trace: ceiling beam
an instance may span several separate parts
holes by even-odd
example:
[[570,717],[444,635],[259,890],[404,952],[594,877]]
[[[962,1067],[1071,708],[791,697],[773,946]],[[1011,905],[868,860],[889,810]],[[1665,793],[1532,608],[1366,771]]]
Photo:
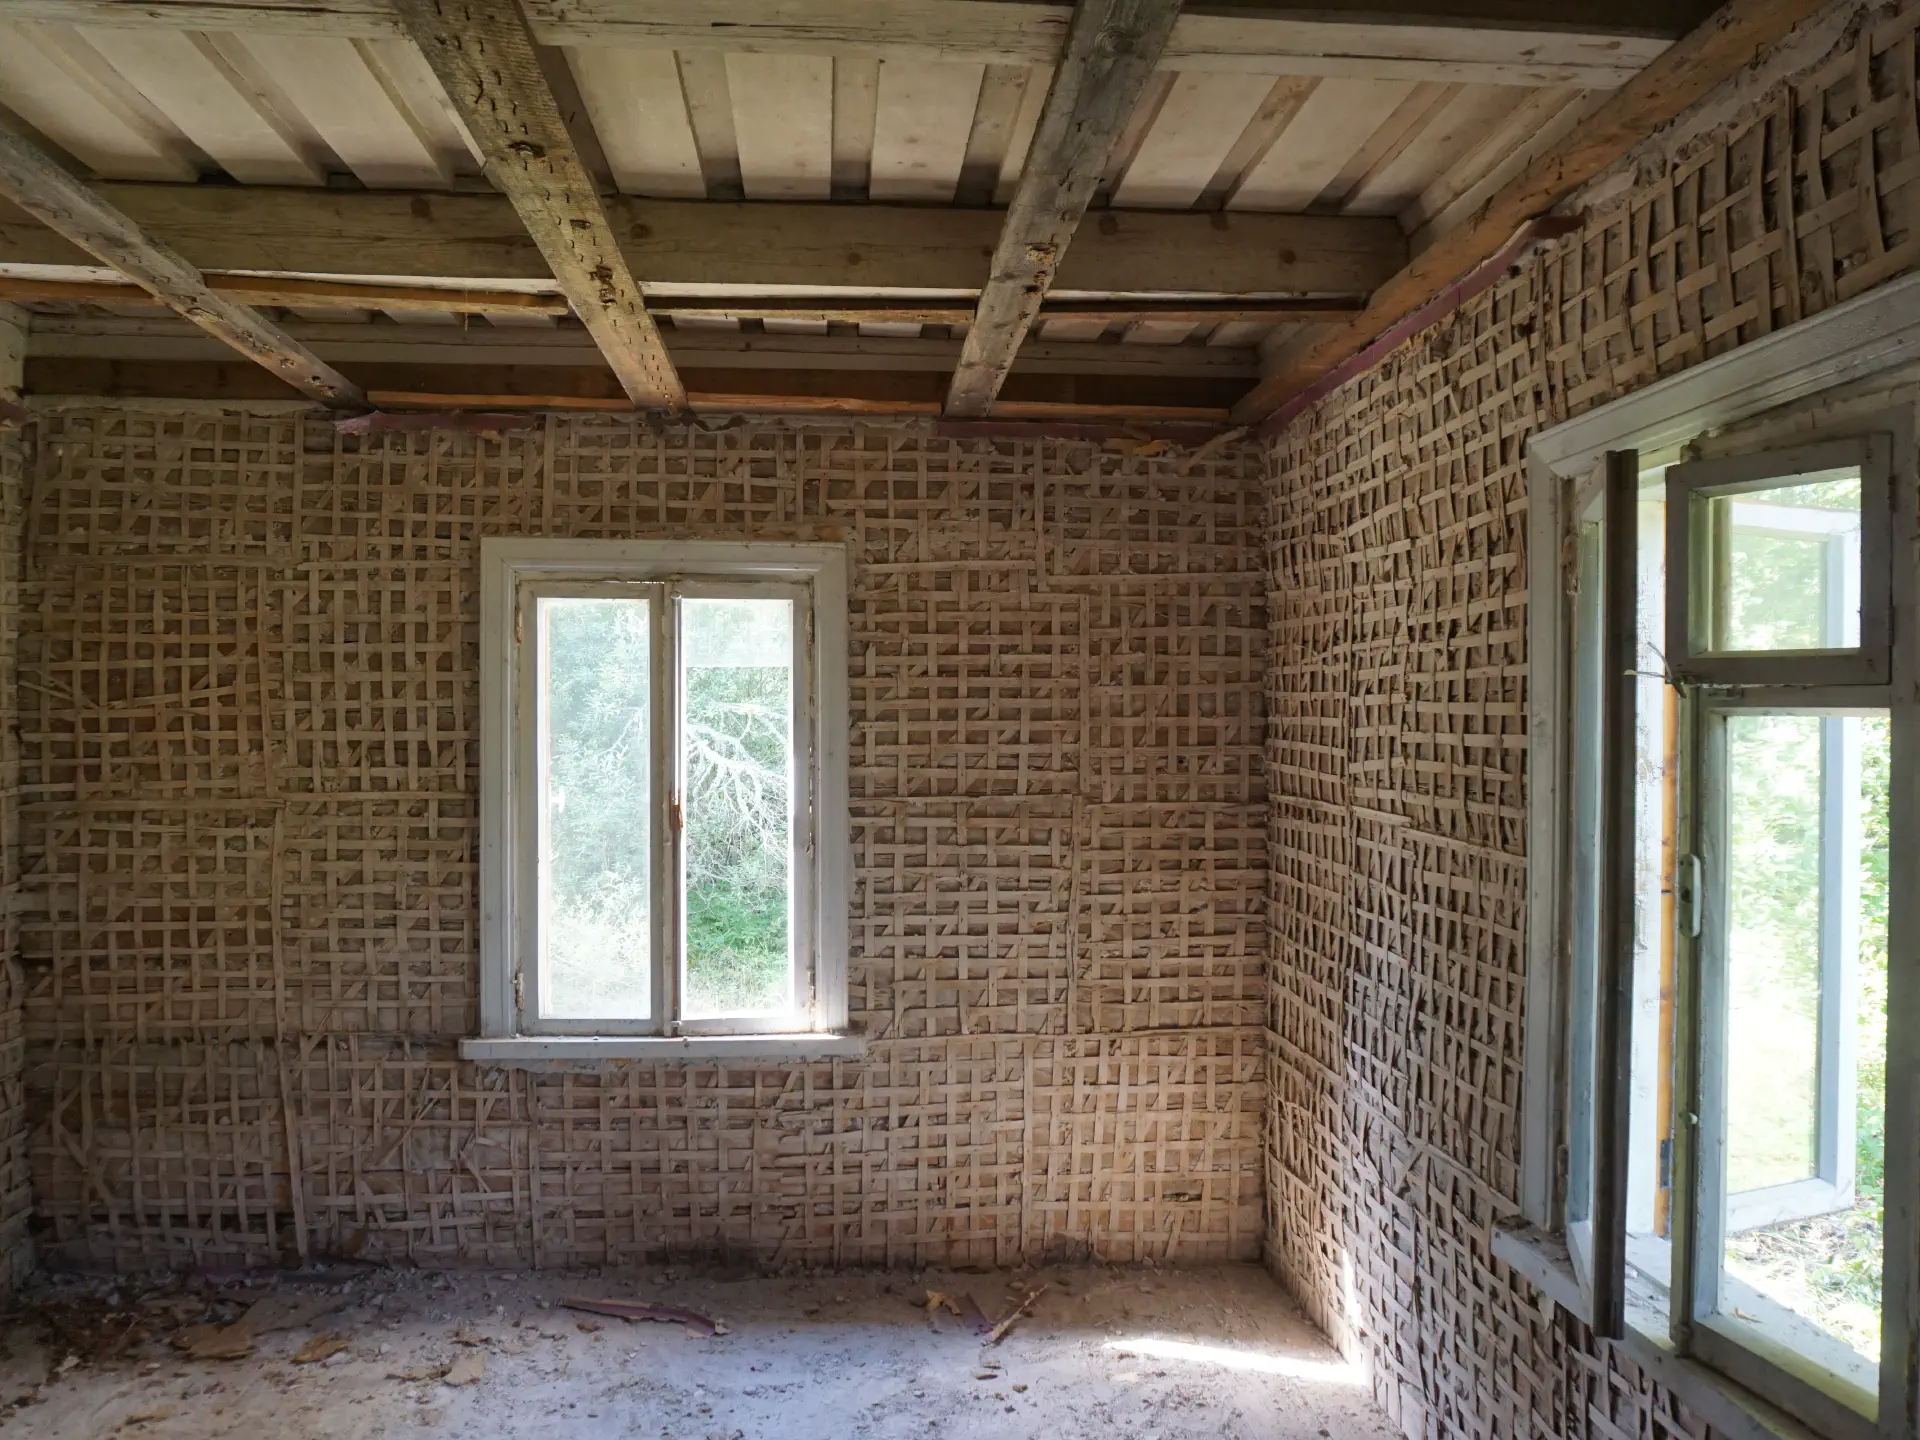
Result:
[[[504,328],[481,324],[463,328],[435,325],[289,319],[285,327],[297,339],[329,362],[356,368],[378,363],[606,367],[590,337],[578,327]],[[705,327],[662,330],[677,370],[723,365],[743,369],[786,368],[922,372],[949,378],[962,348],[958,340],[925,336],[820,335]],[[1013,374],[1017,377],[1036,374],[1216,378],[1234,387],[1235,397],[1260,377],[1259,353],[1250,345],[1116,343],[1109,341],[1030,341],[1021,348]],[[33,316],[28,351],[34,357],[200,361],[220,358],[217,344],[169,315],[42,316]]]
[[200,271],[79,180],[0,115],[0,194],[94,258],[118,271],[169,308],[310,397],[331,405],[358,406],[365,402],[359,388],[253,308],[220,295],[207,286]]
[[1078,0],[1063,57],[1056,68],[946,400],[946,414],[958,418],[985,418],[999,391],[1103,175],[1112,145],[1134,110],[1179,12],[1180,0]]
[[[1542,19],[1542,6],[1517,0],[1382,0],[1377,10],[1278,0],[1208,0],[1187,6],[1160,58],[1160,68],[1604,89],[1623,84],[1710,7],[1697,0],[1564,0]],[[636,46],[780,53],[807,52],[1025,65],[1056,63],[1062,53],[1072,8],[1062,0],[815,0],[801,7],[788,0],[729,0],[722,15],[711,0],[526,0],[533,39],[548,46]],[[91,25],[382,37],[403,34],[394,0],[0,0],[0,18]]]
[[393,0],[406,32],[423,53],[484,156],[488,175],[513,205],[563,293],[593,337],[635,406],[672,412],[684,408],[686,394],[619,245],[593,179],[583,163],[541,66],[517,0]]
[[1329,328],[1312,346],[1285,360],[1234,408],[1236,423],[1260,423],[1506,247],[1523,228],[1627,155],[1637,145],[1779,42],[1800,22],[1827,9],[1829,0],[1729,0],[1625,87],[1615,92],[1560,145],[1539,157],[1483,203],[1472,222],[1437,239],[1374,293],[1365,310],[1346,323]]
[[[391,314],[455,314],[564,317],[572,312],[563,296],[516,291],[391,285],[213,273],[205,278],[213,292],[247,303],[313,310],[381,311]],[[766,296],[717,297],[648,300],[649,312],[659,315],[868,324],[872,323],[965,324],[974,317],[974,303],[957,299],[849,298]],[[1166,300],[1044,302],[1039,317],[1098,321],[1104,324],[1332,324],[1348,319],[1362,307],[1358,300]],[[159,302],[135,284],[109,281],[51,279],[0,274],[0,303],[120,306]]]
[[[552,282],[554,276],[509,202],[497,194],[100,182],[96,192],[204,271],[262,271],[321,277],[468,282]],[[749,287],[782,286],[867,292],[901,289],[975,294],[1000,233],[1006,211],[958,207],[646,200],[608,196],[604,206],[631,273],[644,274],[656,299],[670,286],[713,287],[737,294]],[[1085,295],[1279,296],[1368,294],[1406,264],[1406,239],[1392,218],[1102,209],[1078,234],[1053,288]],[[88,265],[89,257],[40,224],[0,203],[0,263],[51,266]]]

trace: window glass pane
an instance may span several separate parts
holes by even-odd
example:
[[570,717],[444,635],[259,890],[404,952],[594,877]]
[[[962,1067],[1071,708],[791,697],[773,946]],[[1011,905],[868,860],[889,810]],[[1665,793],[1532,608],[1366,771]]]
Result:
[[1800,715],[1733,716],[1729,721],[1729,901],[1728,990],[1730,1046],[1727,1061],[1727,1185],[1736,1194],[1810,1178],[1815,1174],[1818,1122],[1820,958],[1821,717]]
[[689,1018],[778,1013],[794,1008],[791,901],[794,740],[793,711],[793,603],[786,599],[689,599],[681,601],[682,630],[685,971],[683,1013]]
[[651,1009],[649,814],[649,716],[650,606],[645,599],[543,598],[538,601],[539,667],[538,685],[540,1014],[555,1019],[646,1019]]
[[1876,1385],[1882,1264],[1882,1172],[1886,1046],[1886,918],[1890,762],[1887,718],[1882,715],[1736,715],[1729,717],[1725,814],[1728,874],[1725,1193],[1720,1199],[1725,1237],[1718,1309],[1737,1324],[1756,1327],[1870,1391]]
[[1712,649],[1721,652],[1763,652],[1849,648],[1860,644],[1861,484],[1858,471],[1824,472],[1821,478],[1797,477],[1791,482],[1738,494],[1714,496],[1707,501],[1714,604]]

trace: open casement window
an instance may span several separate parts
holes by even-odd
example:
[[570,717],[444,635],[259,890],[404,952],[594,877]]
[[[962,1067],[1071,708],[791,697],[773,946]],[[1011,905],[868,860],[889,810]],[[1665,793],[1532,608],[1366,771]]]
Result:
[[675,542],[485,541],[483,559],[486,715],[483,905],[489,1036],[709,1036],[830,1030],[844,1023],[845,831],[844,552],[833,546]]
[[1919,720],[1894,636],[1896,537],[1913,532],[1912,497],[1892,485],[1893,436],[1872,434],[1680,465],[1620,450],[1571,494],[1566,827],[1564,1153],[1559,1188],[1567,1248],[1597,1335],[1649,1334],[1830,1436],[1912,1436],[1914,1310],[1915,1199],[1887,1189],[1911,1157],[1889,1154],[1888,1073],[1920,1064],[1920,1035],[1889,1032],[1920,967],[1920,937],[1898,930],[1920,843],[1912,739]]

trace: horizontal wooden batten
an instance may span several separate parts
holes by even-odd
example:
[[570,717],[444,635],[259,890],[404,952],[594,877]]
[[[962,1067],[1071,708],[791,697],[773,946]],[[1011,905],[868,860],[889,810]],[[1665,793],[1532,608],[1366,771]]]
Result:
[[[1588,0],[1556,7],[1544,21],[1538,8],[1491,0],[1403,3],[1348,15],[1328,7],[1243,1],[1187,6],[1160,62],[1161,69],[1355,77],[1528,86],[1565,85],[1606,89],[1623,84],[1705,11],[1696,0],[1661,6],[1638,0]],[[786,0],[729,0],[722,13],[710,0],[526,0],[532,35],[541,45],[725,50],[736,53],[807,53],[1021,65],[1051,65],[1062,52],[1071,6],[1058,0],[819,0],[801,8]],[[377,0],[37,0],[0,0],[0,19],[94,25],[388,38],[402,33],[391,4]]]
[[[763,413],[834,415],[936,415],[939,408],[936,402],[861,398],[856,396],[804,396],[688,391],[688,410],[706,414]],[[370,391],[367,401],[376,407],[411,410],[471,410],[508,412],[528,409],[615,413],[631,412],[634,406],[623,401],[551,394],[471,394],[400,391]]]
[[[341,191],[128,182],[95,186],[103,197],[202,271],[256,271],[405,282],[552,282],[551,272],[508,200],[496,195],[434,192]],[[984,208],[642,200],[616,196],[605,201],[611,225],[631,268],[650,285],[977,292],[1001,231],[1004,210]],[[1107,210],[1089,214],[1053,282],[1055,291],[1134,296],[1365,296],[1407,262],[1406,239],[1391,218]],[[91,265],[91,257],[12,206],[0,206],[0,264],[62,266]]]
[[[207,286],[217,294],[254,304],[306,309],[373,309],[401,313],[444,313],[563,316],[571,313],[567,301],[559,296],[509,291],[392,286],[245,275],[206,275]],[[28,276],[0,275],[0,300],[21,303],[63,303],[119,306],[140,304],[151,299],[140,287],[112,282],[54,280]]]
[[[243,275],[208,275],[211,290],[253,303],[303,309],[377,310],[394,313],[567,316],[572,311],[561,296],[509,291],[396,286]],[[847,323],[961,324],[972,320],[972,304],[885,298],[858,300],[774,297],[660,298],[648,302],[653,314]],[[1337,323],[1361,310],[1359,300],[1170,301],[1060,301],[1043,304],[1040,319],[1093,319],[1103,323],[1260,324]],[[0,301],[32,304],[159,305],[141,286],[111,282],[0,275]]]
[[[25,366],[26,394],[198,400],[293,400],[301,397],[266,371],[239,361],[112,360],[35,356],[30,350]],[[496,410],[527,405],[526,396],[564,396],[585,404],[574,407],[634,409],[606,366],[362,364],[351,367],[353,376],[368,393],[403,392],[435,397],[434,406],[445,409],[445,395],[481,396]],[[1017,373],[1010,377],[1001,403],[1025,408],[1024,412],[996,411],[996,419],[1058,419],[1063,412],[1031,407],[1096,406],[1109,415],[1204,417],[1224,412],[1246,382],[1189,376],[1063,375]],[[909,402],[937,410],[945,394],[944,372],[896,370],[741,369],[716,356],[712,364],[682,359],[677,363],[691,394],[753,397],[796,404],[820,399]]]
[[[332,362],[352,366],[370,362],[446,365],[592,366],[601,362],[590,336],[576,327],[505,329],[483,324],[464,327],[367,322],[289,320],[286,331]],[[962,342],[951,338],[841,334],[815,335],[712,327],[668,328],[663,333],[676,364],[762,369],[804,367],[828,370],[901,370],[948,373],[958,360]],[[1189,375],[1252,380],[1259,375],[1259,357],[1253,347],[1198,344],[1155,345],[1097,341],[1027,341],[1016,358],[1015,373],[1164,376]],[[29,355],[50,358],[200,361],[221,358],[220,347],[169,316],[37,316],[27,342]]]

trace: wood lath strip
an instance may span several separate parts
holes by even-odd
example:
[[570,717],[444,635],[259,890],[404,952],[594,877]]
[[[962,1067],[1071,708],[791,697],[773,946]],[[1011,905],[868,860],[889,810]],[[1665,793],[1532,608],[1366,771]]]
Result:
[[1262,421],[1505,246],[1519,229],[1626,155],[1632,148],[1785,37],[1798,23],[1827,8],[1827,0],[1729,0],[1716,12],[1597,109],[1563,144],[1542,155],[1480,207],[1473,222],[1438,238],[1374,294],[1366,310],[1269,374],[1235,408],[1234,419],[1242,424]]
[[363,403],[359,388],[255,310],[211,290],[198,270],[62,167],[5,119],[0,117],[0,194],[88,253],[117,270],[181,316],[275,374],[302,393],[329,404],[351,406]]
[[986,416],[1039,309],[1081,218],[1101,180],[1110,151],[1146,85],[1179,10],[1179,0],[1080,0],[1037,128],[947,400],[948,415],[977,419]]
[[684,391],[615,236],[596,187],[567,128],[516,0],[393,0],[405,28],[426,57],[485,156],[489,175],[510,200],[560,285],[634,402],[643,407],[678,411],[684,404]]

